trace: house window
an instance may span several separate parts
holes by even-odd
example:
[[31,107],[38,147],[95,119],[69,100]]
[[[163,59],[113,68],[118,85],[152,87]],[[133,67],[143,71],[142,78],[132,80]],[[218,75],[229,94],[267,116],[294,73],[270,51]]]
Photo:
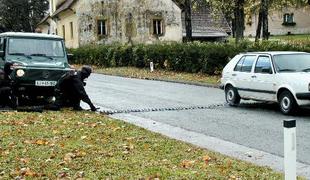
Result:
[[106,26],[107,21],[105,20],[97,20],[97,24],[98,30],[97,29],[98,35],[99,36],[106,36],[107,34],[107,24]]
[[283,20],[283,24],[281,25],[292,26],[297,24],[294,22],[294,15],[292,12],[291,14],[287,13],[285,15],[284,13]]
[[294,14],[293,13],[291,14],[286,13],[288,14],[284,14],[284,23],[293,23],[294,21]]
[[73,26],[73,22],[70,22],[70,29],[71,39],[75,38],[74,37]]
[[62,26],[63,35],[64,41],[66,38],[65,39],[66,36],[65,29],[65,25]]
[[157,36],[159,35],[163,35],[163,20],[161,19],[154,19],[153,22],[153,35],[157,35]]

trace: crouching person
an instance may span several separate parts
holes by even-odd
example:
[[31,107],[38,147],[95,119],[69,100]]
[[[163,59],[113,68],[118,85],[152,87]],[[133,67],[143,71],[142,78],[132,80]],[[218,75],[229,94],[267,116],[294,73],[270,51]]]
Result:
[[1,108],[8,107],[15,109],[17,107],[16,103],[16,99],[14,95],[13,94],[12,87],[11,89],[11,84],[10,80],[9,75],[2,70],[0,70],[0,106]]
[[56,98],[55,102],[52,106],[51,110],[59,110],[63,107],[71,107],[75,110],[83,110],[80,106],[80,104],[81,100],[89,105],[92,111],[96,111],[97,109],[93,104],[90,99],[86,92],[84,86],[87,84],[83,81],[89,77],[92,72],[92,71],[91,67],[87,66],[83,66],[81,70],[79,71],[71,71],[62,76],[55,86],[55,98]]

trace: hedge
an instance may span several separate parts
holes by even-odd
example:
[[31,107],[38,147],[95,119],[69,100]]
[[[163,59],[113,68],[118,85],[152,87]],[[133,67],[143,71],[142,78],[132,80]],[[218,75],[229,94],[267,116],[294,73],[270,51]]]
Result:
[[70,49],[69,52],[75,55],[74,56],[70,63],[77,64],[88,64],[105,67],[115,67],[132,66],[140,68],[148,67],[150,62],[154,62],[155,68],[176,71],[195,73],[204,73],[212,75],[219,74],[228,61],[236,55],[242,52],[265,51],[299,51],[310,52],[310,45],[306,44],[273,42],[268,41],[257,43],[246,41],[237,44],[233,43],[201,43],[197,42],[189,43],[169,43],[146,45],[135,45],[135,46],[115,44],[116,45],[107,45],[87,46],[76,49]]

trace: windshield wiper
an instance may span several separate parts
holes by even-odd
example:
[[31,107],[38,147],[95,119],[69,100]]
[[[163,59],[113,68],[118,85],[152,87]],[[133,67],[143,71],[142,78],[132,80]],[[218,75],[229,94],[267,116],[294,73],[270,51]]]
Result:
[[297,70],[291,69],[281,69],[277,71],[281,72],[295,72]]
[[45,54],[32,54],[29,56],[36,56],[41,57],[45,57],[49,59],[53,60],[53,58],[48,56]]
[[310,68],[306,68],[306,69],[301,70],[304,72],[309,72],[310,70]]
[[10,53],[10,55],[23,56],[29,59],[32,59],[30,56],[26,55],[23,53]]

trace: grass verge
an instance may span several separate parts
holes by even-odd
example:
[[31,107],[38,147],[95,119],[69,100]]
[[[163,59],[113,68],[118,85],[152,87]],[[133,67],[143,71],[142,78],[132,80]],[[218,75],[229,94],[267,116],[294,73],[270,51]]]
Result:
[[62,112],[48,112],[40,114],[34,113],[22,113],[8,112],[0,114],[0,137],[1,141],[0,152],[0,179],[24,178],[29,179],[62,179],[130,179],[251,179],[283,179],[283,175],[277,173],[266,167],[260,167],[212,152],[178,141],[145,130],[118,120],[114,120],[102,115],[86,112],[78,112],[64,111]]
[[106,68],[94,67],[94,69],[96,73],[100,73],[108,75],[112,75],[128,77],[135,78],[143,79],[162,80],[173,81],[178,82],[189,83],[193,83],[209,85],[218,85],[220,82],[220,76],[209,76],[204,74],[177,72],[161,70],[156,69],[153,73],[152,71],[151,73],[149,69],[141,69],[133,67],[124,67]]

